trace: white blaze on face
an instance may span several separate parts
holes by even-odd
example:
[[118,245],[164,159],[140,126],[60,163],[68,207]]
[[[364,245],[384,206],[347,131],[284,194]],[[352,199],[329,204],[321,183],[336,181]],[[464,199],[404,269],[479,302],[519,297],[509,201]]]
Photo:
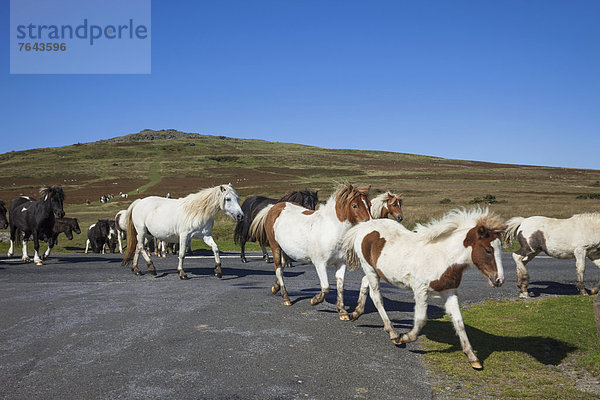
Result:
[[498,273],[498,277],[501,283],[505,282],[504,281],[504,274],[502,262],[501,257],[502,251],[502,247],[500,239],[496,239],[490,243],[494,250],[494,255],[496,263]]
[[367,204],[366,200],[363,198],[362,200],[364,204],[366,209],[368,210],[369,214],[369,220],[373,219],[373,218],[370,212],[370,208]]

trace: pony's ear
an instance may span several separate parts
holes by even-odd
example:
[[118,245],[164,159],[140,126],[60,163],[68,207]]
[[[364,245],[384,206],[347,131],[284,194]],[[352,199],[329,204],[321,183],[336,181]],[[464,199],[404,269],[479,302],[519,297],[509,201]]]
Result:
[[220,185],[221,192],[225,192],[226,190],[224,186],[222,185]]

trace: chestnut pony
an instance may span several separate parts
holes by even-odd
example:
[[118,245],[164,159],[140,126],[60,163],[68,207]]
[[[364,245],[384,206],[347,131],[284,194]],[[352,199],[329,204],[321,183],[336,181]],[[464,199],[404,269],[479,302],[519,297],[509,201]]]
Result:
[[348,315],[344,307],[343,296],[344,277],[346,266],[341,245],[342,238],[348,229],[357,223],[371,219],[369,193],[370,186],[359,187],[349,184],[342,184],[332,195],[324,205],[313,211],[289,202],[283,202],[268,206],[255,217],[250,229],[251,234],[260,241],[266,238],[272,250],[276,277],[276,281],[272,288],[274,294],[281,290],[284,305],[291,305],[283,279],[282,267],[282,259],[291,258],[298,261],[310,262],[314,264],[320,281],[321,291],[311,299],[311,304],[315,305],[324,301],[325,295],[330,291],[326,268],[329,264],[336,267],[337,297],[336,306],[340,319],[348,320]]

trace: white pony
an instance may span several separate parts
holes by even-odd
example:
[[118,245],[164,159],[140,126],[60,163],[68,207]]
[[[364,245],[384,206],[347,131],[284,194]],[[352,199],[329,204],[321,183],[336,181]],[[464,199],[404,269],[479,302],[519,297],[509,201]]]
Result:
[[348,320],[348,315],[344,307],[343,298],[343,282],[346,266],[341,247],[341,240],[345,232],[354,224],[371,219],[370,204],[368,197],[370,186],[357,187],[350,184],[340,186],[324,205],[316,210],[309,210],[293,203],[283,202],[267,206],[257,214],[250,228],[250,234],[260,242],[268,242],[272,250],[276,277],[276,281],[272,288],[273,295],[281,290],[284,305],[291,305],[283,279],[282,268],[282,258],[286,259],[291,258],[298,261],[312,262],[315,266],[320,281],[321,291],[311,299],[312,306],[321,303],[330,289],[326,269],[328,265],[336,266],[337,296],[336,305],[340,319]]
[[[511,243],[517,240],[522,247],[511,255],[516,263],[517,285],[521,291],[520,297],[527,298],[528,294],[527,290],[529,278],[525,265],[542,251],[552,257],[560,259],[576,259],[577,282],[576,286],[581,294],[587,295],[583,280],[585,268],[585,257],[590,258],[600,269],[600,213],[586,213],[574,215],[567,219],[559,219],[537,216],[527,218],[519,217],[511,218],[507,223],[508,228],[505,235],[506,242]],[[600,282],[591,290],[592,294],[596,294],[600,289]]]
[[[415,341],[427,319],[427,300],[430,292],[438,291],[445,300],[446,311],[451,317],[456,332],[459,337],[462,348],[473,368],[482,369],[481,364],[473,352],[465,330],[456,294],[464,269],[470,266],[478,268],[494,288],[500,286],[504,280],[501,253],[500,235],[505,227],[500,220],[486,210],[474,209],[469,211],[453,210],[439,220],[434,220],[426,225],[417,225],[415,232],[410,231],[398,223],[388,219],[378,219],[359,224],[348,231],[343,240],[343,249],[346,255],[348,265],[351,270],[362,266],[366,276],[362,279],[358,303],[350,317],[353,321],[363,314],[368,291],[384,323],[384,328],[394,343],[399,344]],[[415,300],[414,325],[409,332],[401,336],[394,329],[383,306],[380,288],[380,278],[393,285],[403,288],[412,288]]]
[[[200,236],[206,244],[210,246],[213,251],[215,259],[215,275],[220,278],[222,274],[219,250],[211,235],[215,215],[220,209],[232,218],[239,221],[243,218],[243,213],[238,202],[238,195],[232,185],[228,184],[206,189],[179,199],[171,199],[155,196],[148,197],[137,200],[130,205],[127,212],[127,250],[123,260],[123,265],[127,265],[132,260],[132,271],[137,275],[142,274],[137,265],[140,251],[146,262],[150,274],[156,275],[156,270],[149,256],[143,247],[144,237],[149,234],[160,240],[172,243],[179,243],[179,249],[186,249],[192,235]],[[181,279],[188,279],[183,269],[183,261],[186,251],[179,251],[178,273]]]

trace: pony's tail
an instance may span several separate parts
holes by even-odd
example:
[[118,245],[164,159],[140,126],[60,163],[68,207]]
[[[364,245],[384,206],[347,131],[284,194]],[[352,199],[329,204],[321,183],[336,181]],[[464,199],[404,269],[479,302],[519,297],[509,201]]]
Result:
[[521,217],[513,217],[506,222],[507,227],[503,234],[504,240],[507,245],[511,245],[517,237],[517,232],[520,226],[525,218]]
[[18,245],[22,244],[22,238],[21,240],[22,233],[21,228],[20,230],[17,226],[15,229],[15,244]]
[[355,245],[356,238],[358,234],[360,226],[359,225],[355,225],[348,230],[345,234],[342,240],[342,250],[345,256],[347,266],[349,270],[353,271],[359,268],[361,264],[359,257],[355,249]]
[[267,238],[265,226],[267,215],[270,210],[274,205],[268,205],[259,212],[253,220],[249,230],[249,236],[256,239],[260,243],[267,244]]
[[127,229],[127,246],[121,266],[127,266],[132,260],[134,256],[137,246],[138,242],[137,237],[137,232],[134,224],[132,218],[132,213],[133,209],[136,204],[140,199],[138,199],[131,204],[127,210],[125,218]]
[[236,244],[240,244],[244,233],[244,227],[247,223],[246,213],[245,212],[243,219],[237,222],[234,232],[234,243]]

